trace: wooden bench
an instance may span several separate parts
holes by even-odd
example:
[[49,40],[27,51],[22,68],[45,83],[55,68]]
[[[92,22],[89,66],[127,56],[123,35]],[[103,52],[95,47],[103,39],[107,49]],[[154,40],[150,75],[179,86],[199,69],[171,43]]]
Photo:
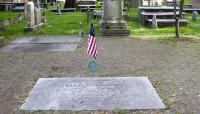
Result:
[[[175,24],[175,21],[177,20],[173,19],[157,19],[157,24],[160,25],[166,25]],[[180,19],[179,22],[180,24],[184,25],[188,23],[188,20],[184,19]],[[148,19],[149,24],[153,23],[152,22],[152,19]]]

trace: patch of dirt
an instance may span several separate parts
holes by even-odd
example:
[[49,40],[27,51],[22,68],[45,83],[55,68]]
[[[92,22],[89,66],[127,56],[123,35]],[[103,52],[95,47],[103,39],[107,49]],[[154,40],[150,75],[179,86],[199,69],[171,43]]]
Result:
[[176,39],[178,40],[176,41],[191,41],[191,42],[195,39],[188,37],[181,37]]
[[[160,43],[154,40],[120,37],[97,37],[98,54],[97,61],[100,65],[97,75],[102,77],[115,76],[148,76],[153,85],[164,102],[167,108],[166,110],[136,110],[129,110],[124,112],[129,114],[136,113],[183,113],[187,114],[192,113],[200,113],[200,78],[199,74],[200,68],[200,47],[199,43],[194,43],[189,41],[180,42]],[[34,85],[38,78],[47,77],[56,77],[79,76],[87,77],[88,75],[87,65],[90,59],[86,54],[86,40],[79,45],[80,48],[73,52],[43,52],[21,53],[6,53],[0,52],[0,102],[0,114],[18,113],[21,105]],[[78,111],[73,113],[83,114],[83,113],[87,114],[93,112],[101,114],[105,113],[112,114],[116,113],[116,111]]]

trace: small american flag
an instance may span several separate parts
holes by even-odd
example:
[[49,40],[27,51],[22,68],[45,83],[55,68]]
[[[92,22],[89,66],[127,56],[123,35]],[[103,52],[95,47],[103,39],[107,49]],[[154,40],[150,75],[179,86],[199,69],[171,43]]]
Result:
[[95,58],[96,60],[97,54],[97,50],[96,41],[94,29],[93,23],[92,25],[91,23],[90,30],[88,38],[88,41],[87,54]]

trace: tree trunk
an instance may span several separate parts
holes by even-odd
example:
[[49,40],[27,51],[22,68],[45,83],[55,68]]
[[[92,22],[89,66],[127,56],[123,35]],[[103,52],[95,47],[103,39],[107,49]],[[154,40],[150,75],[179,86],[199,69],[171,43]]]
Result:
[[175,19],[176,21],[175,25],[176,23],[176,38],[179,38],[179,18],[176,17]]
[[177,2],[178,1],[174,0],[174,12],[175,26],[175,30],[176,38],[179,38],[179,20],[176,14],[177,10],[176,8],[177,4]]
[[179,35],[179,21],[182,17],[183,6],[184,4],[184,0],[180,0],[179,7],[179,14],[180,15],[176,16],[176,8],[177,4],[176,0],[174,0],[174,16],[175,20],[176,32],[176,38],[177,38],[181,37]]

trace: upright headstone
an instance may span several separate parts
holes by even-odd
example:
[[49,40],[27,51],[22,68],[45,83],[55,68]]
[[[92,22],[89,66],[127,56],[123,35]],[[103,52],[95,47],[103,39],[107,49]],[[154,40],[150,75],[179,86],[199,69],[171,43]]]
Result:
[[156,15],[153,15],[152,22],[152,28],[157,28],[158,27],[157,24],[157,20]]
[[27,19],[28,23],[27,21],[27,27],[33,27],[35,24],[34,11],[34,3],[32,2],[28,2],[27,7],[27,12],[28,16],[27,14]]
[[35,10],[35,14],[34,11],[34,3],[32,2],[28,2],[27,7],[27,25],[28,26],[24,27],[24,31],[26,32],[35,31],[39,29],[43,24],[42,22],[41,24],[41,16],[40,7],[37,7]]
[[5,27],[10,25],[10,23],[11,25],[10,20],[6,19],[5,21],[4,19],[4,25]]
[[35,19],[36,25],[37,25],[41,23],[41,13],[40,8],[36,8],[35,10],[35,14],[36,18],[35,17],[36,21]]
[[128,35],[130,34],[130,30],[128,30],[126,25],[127,25],[122,14],[123,14],[123,11],[122,0],[104,0],[103,3],[103,20],[101,22],[101,30],[103,35]]
[[19,14],[19,15],[17,19],[14,21],[17,23],[23,22],[21,21],[25,18],[22,17],[20,13]]
[[38,0],[36,0],[36,5],[39,9],[40,5],[40,1]]
[[59,15],[63,14],[61,12],[61,0],[57,0],[56,2],[57,2],[56,6],[57,4],[57,14]]
[[122,16],[122,1],[120,0],[104,0],[103,6],[104,4],[103,9],[104,7],[103,11],[104,9],[103,13],[103,17],[104,19],[108,18],[112,18],[111,21],[114,21],[120,18],[120,19],[124,18]]
[[193,11],[192,18],[193,21],[196,21],[197,19],[198,14],[197,11]]
[[27,19],[27,5],[28,1],[26,0],[24,6],[24,18]]

